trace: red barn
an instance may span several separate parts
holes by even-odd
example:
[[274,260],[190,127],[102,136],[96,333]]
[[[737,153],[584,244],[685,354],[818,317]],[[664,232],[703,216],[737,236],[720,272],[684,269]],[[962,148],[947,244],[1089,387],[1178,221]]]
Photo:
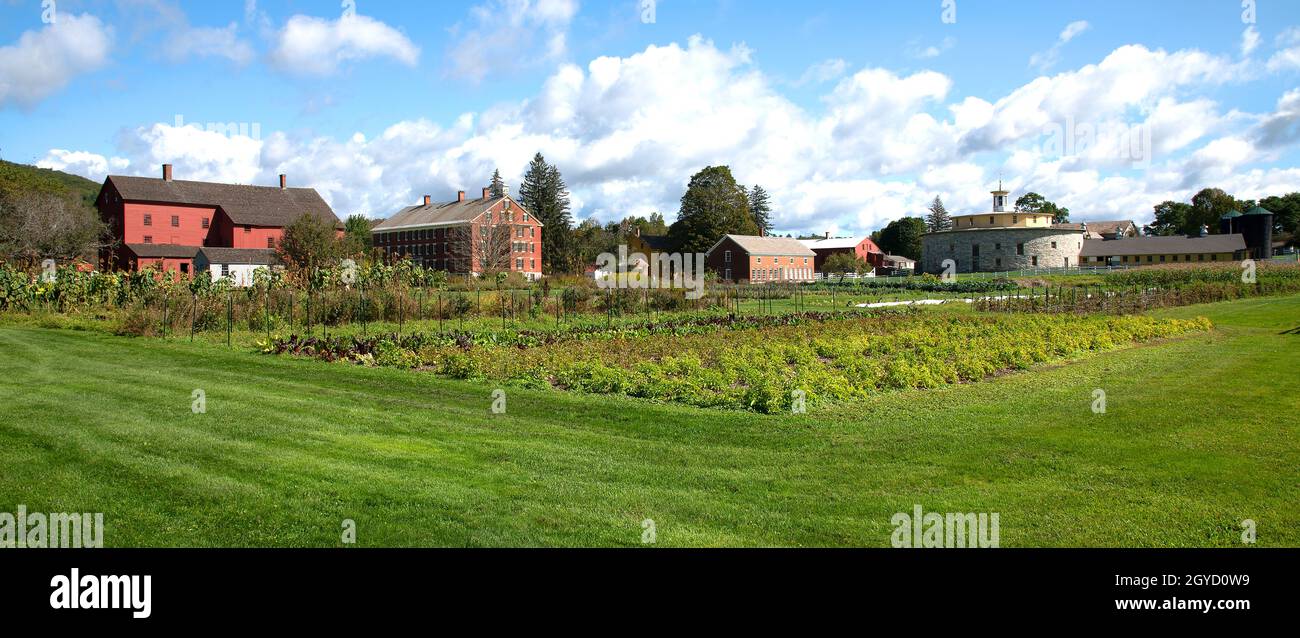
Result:
[[797,240],[777,237],[734,235],[727,234],[705,254],[706,267],[716,273],[721,280],[754,284],[786,282],[812,282],[815,277],[814,261],[816,254]]
[[200,247],[274,248],[285,227],[305,214],[313,215],[341,230],[342,225],[330,207],[313,188],[287,188],[286,177],[280,174],[280,187],[270,187],[173,180],[171,164],[165,164],[162,179],[126,176],[108,176],[98,195],[96,206],[116,242],[114,247],[103,251],[99,257],[104,270],[138,270],[157,263],[165,270],[192,273],[194,257]]
[[885,255],[870,237],[852,238],[831,238],[828,233],[826,238],[811,240],[799,240],[806,246],[816,252],[816,271],[821,272],[826,259],[831,255],[837,253],[849,253],[859,260],[875,267],[883,267]]

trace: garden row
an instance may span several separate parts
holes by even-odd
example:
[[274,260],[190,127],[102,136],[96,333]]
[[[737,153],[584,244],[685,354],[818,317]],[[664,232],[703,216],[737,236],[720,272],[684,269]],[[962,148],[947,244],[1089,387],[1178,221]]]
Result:
[[1158,286],[1169,287],[1196,284],[1229,283],[1300,284],[1300,264],[1292,262],[1245,261],[1210,264],[1174,264],[1146,267],[1108,273],[1104,278],[1105,284],[1113,286]]
[[[388,337],[363,340],[281,340],[267,351],[315,356],[327,360],[420,369],[455,378],[487,380],[523,386],[631,396],[708,407],[743,409],[772,413],[806,405],[860,398],[885,390],[931,387],[979,380],[996,374],[1121,346],[1211,329],[1209,320],[1161,320],[1144,316],[1092,316],[1023,314],[989,315],[930,312],[885,311],[857,317],[730,328],[722,325],[695,332],[517,343],[447,342],[446,338]],[[721,339],[716,330],[727,330]]]

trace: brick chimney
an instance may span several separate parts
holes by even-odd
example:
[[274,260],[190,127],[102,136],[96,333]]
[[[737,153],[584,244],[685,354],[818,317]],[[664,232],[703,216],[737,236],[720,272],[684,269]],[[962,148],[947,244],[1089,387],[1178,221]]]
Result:
[[487,199],[489,198],[490,192],[490,187],[484,187],[482,190],[482,199],[486,200]]
[[280,174],[279,177],[280,189],[284,191],[287,187],[287,176],[284,174]]
[[428,206],[431,205],[431,196],[429,195],[424,195],[424,206]]
[[173,180],[173,165],[169,163],[162,165],[163,173],[163,180],[169,182]]
[[457,201],[459,202],[463,202],[465,197],[465,191],[461,190],[459,191],[458,192],[458,196]]
[[761,237],[765,237],[765,229],[761,227],[759,229],[759,236]]

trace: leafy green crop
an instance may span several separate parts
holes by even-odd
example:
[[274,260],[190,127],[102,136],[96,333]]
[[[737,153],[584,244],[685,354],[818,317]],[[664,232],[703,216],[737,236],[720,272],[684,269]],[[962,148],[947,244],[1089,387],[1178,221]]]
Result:
[[539,339],[486,339],[467,334],[335,340],[290,338],[277,343],[267,351],[406,368],[420,367],[453,378],[480,379],[601,394],[616,394],[709,407],[740,409],[769,413],[790,410],[799,400],[814,404],[860,398],[882,391],[976,381],[998,373],[1131,344],[1211,329],[1209,320],[1162,320],[1144,316],[1008,315],[966,315],[895,311],[850,318],[802,317],[795,315],[785,321],[697,322],[657,330],[649,327]]

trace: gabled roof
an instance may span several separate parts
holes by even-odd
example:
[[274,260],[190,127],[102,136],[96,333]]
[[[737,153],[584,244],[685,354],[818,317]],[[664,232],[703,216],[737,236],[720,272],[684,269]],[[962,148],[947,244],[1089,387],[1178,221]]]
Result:
[[108,176],[105,186],[111,183],[124,200],[200,206],[219,208],[237,225],[268,227],[286,227],[305,214],[309,214],[340,229],[340,220],[314,188],[286,188],[176,180],[168,181],[162,179],[128,176]]
[[1104,257],[1115,256],[1178,254],[1232,253],[1247,248],[1243,236],[1239,234],[1221,234],[1202,237],[1168,236],[1128,238],[1121,240],[1084,240],[1081,256],[1088,257],[1100,256]]
[[805,240],[797,240],[802,244],[814,250],[847,249],[853,249],[871,238],[865,237],[830,238]]
[[660,251],[666,251],[671,248],[672,244],[670,238],[666,235],[640,235],[639,239],[652,249]]
[[125,246],[139,258],[163,258],[192,259],[198,251],[198,247],[170,244],[138,244],[132,243]]
[[214,247],[203,247],[199,251],[210,264],[266,265],[270,265],[277,262],[275,249],[259,248],[250,249],[242,248]]
[[1086,221],[1089,232],[1100,234],[1112,234],[1116,233],[1123,227],[1131,226],[1136,228],[1136,224],[1129,220],[1104,220],[1100,221]]
[[[523,213],[528,212],[512,198],[506,196],[484,198],[425,205],[421,204],[404,208],[373,228],[371,232],[384,232],[402,229],[460,225],[471,222],[502,200],[508,200]],[[534,217],[531,218],[540,226],[541,222]]]
[[816,253],[797,240],[791,238],[737,235],[727,234],[721,239],[706,253],[711,254],[722,242],[729,238],[750,255],[779,255],[816,257]]

